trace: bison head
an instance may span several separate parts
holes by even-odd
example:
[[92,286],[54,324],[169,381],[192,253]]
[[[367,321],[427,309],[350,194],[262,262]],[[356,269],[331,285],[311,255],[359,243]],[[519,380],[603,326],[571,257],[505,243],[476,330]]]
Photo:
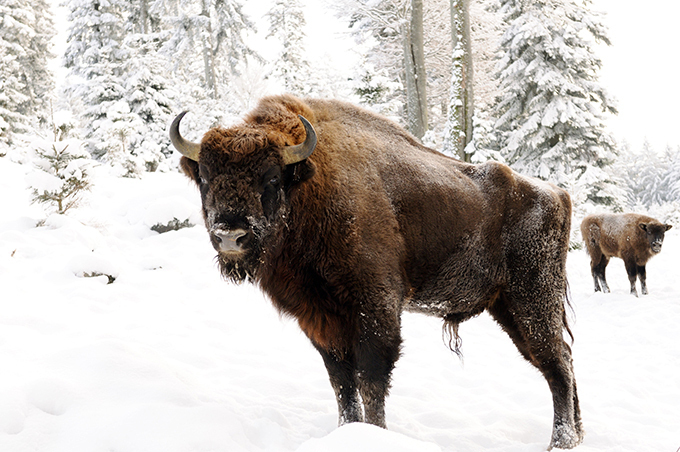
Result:
[[203,215],[212,245],[218,253],[218,259],[224,276],[238,282],[255,277],[265,250],[271,250],[285,227],[289,206],[288,198],[293,188],[313,176],[314,166],[306,160],[315,149],[317,138],[312,126],[304,117],[298,116],[305,131],[305,141],[297,145],[283,145],[281,135],[256,124],[248,124],[228,129],[214,128],[207,132],[200,143],[193,143],[184,139],[179,132],[180,121],[187,112],[183,112],[175,118],[170,128],[170,138],[175,148],[182,154],[181,165],[185,173],[198,185],[201,195]]
[[662,245],[666,231],[670,229],[672,226],[668,224],[662,224],[654,222],[649,222],[647,223],[640,223],[639,226],[645,233],[651,249],[653,253],[658,253],[661,251]]

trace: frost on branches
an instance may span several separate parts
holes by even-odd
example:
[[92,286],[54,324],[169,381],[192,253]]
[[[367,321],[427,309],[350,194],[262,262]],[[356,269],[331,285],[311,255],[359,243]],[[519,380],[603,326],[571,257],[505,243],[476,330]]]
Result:
[[32,202],[45,205],[60,214],[64,214],[70,209],[76,207],[80,201],[83,193],[91,188],[91,184],[87,170],[91,162],[87,153],[82,151],[78,151],[76,147],[70,150],[70,145],[76,142],[61,141],[52,143],[36,150],[37,158],[34,163],[38,170],[28,175],[28,181],[32,189]]
[[593,53],[594,42],[599,41],[609,44],[600,16],[587,9],[588,2],[550,0],[537,2],[522,0],[501,0],[501,10],[508,27],[501,40],[501,57],[497,66],[501,94],[497,99],[494,109],[499,149],[508,163],[520,172],[551,181],[582,194],[583,200],[602,205],[614,205],[618,203],[614,182],[605,170],[616,158],[615,143],[605,130],[604,117],[605,113],[616,113],[613,101],[598,81],[598,72],[602,61]]
[[47,61],[51,56],[51,40],[56,33],[48,3],[44,0],[3,0],[0,4],[0,147],[7,148],[12,145],[14,135],[30,132],[32,127],[45,124],[49,108],[50,94],[54,86],[52,75],[47,66]]

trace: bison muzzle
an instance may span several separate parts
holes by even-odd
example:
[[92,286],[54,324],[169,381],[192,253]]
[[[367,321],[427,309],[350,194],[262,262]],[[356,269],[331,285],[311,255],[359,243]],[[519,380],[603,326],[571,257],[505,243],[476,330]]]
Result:
[[550,447],[571,448],[582,442],[583,434],[570,348],[562,336],[568,329],[565,312],[567,283],[565,274],[572,206],[567,193],[553,185],[521,176],[495,161],[479,165],[463,163],[425,147],[400,127],[385,118],[343,102],[279,96],[263,99],[239,126],[210,129],[198,144],[183,139],[179,131],[180,114],[171,125],[170,135],[175,146],[183,155],[181,167],[200,189],[204,219],[224,277],[237,282],[250,281],[260,286],[281,313],[294,317],[323,358],[338,405],[340,423],[363,421],[386,427],[384,404],[401,345],[400,318],[404,310],[440,316],[455,345],[459,323],[487,310],[513,340],[522,355],[543,374],[553,395],[554,421]]

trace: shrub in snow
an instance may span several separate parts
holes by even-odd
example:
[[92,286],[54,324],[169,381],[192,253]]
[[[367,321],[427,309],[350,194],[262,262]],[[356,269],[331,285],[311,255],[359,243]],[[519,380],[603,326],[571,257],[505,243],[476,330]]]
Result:
[[91,188],[91,183],[87,170],[90,163],[89,154],[71,147],[72,142],[56,142],[51,144],[49,148],[36,148],[37,159],[33,164],[40,170],[29,174],[28,179],[29,184],[32,188],[32,202],[47,205],[52,208],[56,209],[56,213],[61,214],[78,205],[84,192]]
[[179,230],[183,228],[192,227],[195,225],[188,219],[181,221],[177,218],[173,218],[172,220],[167,223],[163,224],[164,223],[158,223],[151,227],[151,230],[159,233],[164,233],[166,232]]

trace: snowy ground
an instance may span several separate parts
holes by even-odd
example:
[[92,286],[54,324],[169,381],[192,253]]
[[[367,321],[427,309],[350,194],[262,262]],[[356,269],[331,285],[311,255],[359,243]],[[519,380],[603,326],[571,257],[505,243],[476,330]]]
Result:
[[[45,215],[28,201],[25,179],[28,168],[0,158],[0,355],[0,451],[82,452],[321,451],[544,451],[550,439],[552,418],[550,391],[541,376],[520,357],[509,340],[485,314],[462,325],[464,361],[460,361],[442,342],[440,320],[409,314],[404,315],[404,348],[387,405],[388,432],[365,424],[336,428],[336,405],[320,358],[291,320],[280,319],[269,303],[251,286],[234,286],[220,280],[207,236],[200,223],[198,194],[181,174],[146,174],[143,180],[115,179],[100,168],[88,204],[64,217],[50,216],[41,228],[34,225]],[[587,437],[577,451],[677,452],[680,444],[680,292],[677,258],[680,246],[677,225],[667,234],[663,252],[648,264],[649,296],[637,299],[628,294],[628,284],[621,260],[610,263],[609,280],[613,294],[593,294],[587,259],[583,252],[570,253],[568,265],[574,309],[574,361]],[[199,226],[159,235],[148,228],[173,218],[194,220]],[[107,276],[83,277],[96,272],[116,277],[111,285]]]

